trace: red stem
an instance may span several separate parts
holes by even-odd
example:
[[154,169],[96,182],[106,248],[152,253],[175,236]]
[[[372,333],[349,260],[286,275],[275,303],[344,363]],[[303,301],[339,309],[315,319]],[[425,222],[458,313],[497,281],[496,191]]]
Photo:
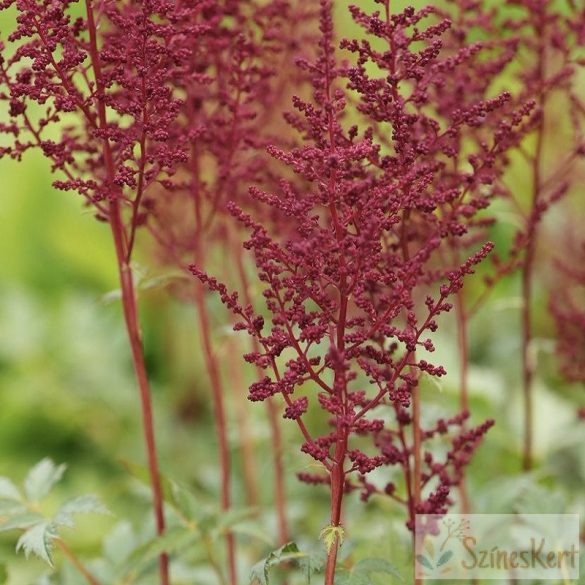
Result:
[[[259,503],[258,494],[258,486],[257,479],[259,476],[257,469],[254,440],[253,440],[245,393],[243,392],[245,385],[241,364],[234,360],[229,360],[228,368],[229,366],[230,381],[229,388],[236,407],[236,418],[238,426],[239,442],[241,447],[242,463],[242,471],[247,504],[252,507],[256,507]],[[238,355],[239,347],[235,340],[230,340],[233,342],[228,345],[230,353],[233,349],[234,355]]]
[[[458,342],[460,362],[460,407],[461,411],[469,411],[468,380],[468,371],[469,349],[467,323],[467,318],[462,290],[459,290],[456,295],[455,306],[458,335]],[[459,492],[461,499],[461,509],[464,514],[471,514],[471,505],[468,493],[466,487],[465,477],[462,477],[459,484]]]
[[[124,317],[132,353],[133,363],[140,393],[144,434],[152,491],[157,534],[163,535],[165,527],[161,481],[158,465],[150,389],[144,356],[139,323],[135,289],[127,252],[126,236],[118,198],[114,197],[111,202],[109,218],[117,259]],[[107,120],[105,104],[103,100],[104,90],[94,17],[91,0],[85,0],[90,41],[90,52],[96,85],[98,117],[100,129],[107,129]],[[109,183],[113,185],[114,167],[112,154],[107,137],[103,143],[103,151],[106,170]],[[167,553],[161,553],[159,560],[161,585],[169,585],[169,561]]]
[[[340,433],[337,442],[333,465],[330,473],[331,481],[331,517],[330,526],[337,528],[341,526],[342,507],[345,483],[345,477],[344,464],[347,452],[347,433]],[[339,544],[339,535],[336,535],[333,543],[328,552],[325,576],[325,585],[334,585],[335,573]]]
[[[221,507],[224,512],[228,512],[231,508],[231,497],[230,493],[231,471],[230,458],[225,408],[222,383],[216,358],[213,349],[209,319],[205,301],[204,290],[198,283],[195,288],[195,299],[199,321],[199,329],[201,334],[206,367],[210,380],[214,404],[216,432],[218,440],[221,475]],[[231,585],[237,585],[236,553],[235,540],[233,532],[228,532],[226,536],[229,581]]]
[[[532,321],[533,283],[532,283],[537,241],[537,219],[531,219],[528,228],[528,238],[522,272],[522,296],[523,300],[522,309],[522,383],[524,403],[524,429],[522,466],[525,471],[531,470],[533,463],[533,388],[534,366],[531,350],[533,336]],[[543,4],[537,17],[536,31],[539,41],[537,71],[537,79],[539,86],[538,98],[540,113],[540,118],[537,130],[537,140],[535,152],[532,162],[532,210],[535,210],[539,202],[541,191],[541,164],[543,155],[545,114],[545,60],[546,56],[544,40],[546,12]],[[535,217],[532,212],[529,217]]]
[[[284,476],[282,435],[278,409],[272,396],[266,400],[266,405],[271,432],[272,456],[275,496],[275,503],[278,522],[278,529],[280,544],[286,544],[289,540],[289,530],[286,510],[287,506],[286,489]],[[247,277],[240,249],[234,249],[234,255],[236,262],[244,300],[247,305],[252,305],[249,282]],[[253,351],[258,352],[260,348],[257,338],[252,338]],[[258,367],[259,378],[264,376],[263,371]]]

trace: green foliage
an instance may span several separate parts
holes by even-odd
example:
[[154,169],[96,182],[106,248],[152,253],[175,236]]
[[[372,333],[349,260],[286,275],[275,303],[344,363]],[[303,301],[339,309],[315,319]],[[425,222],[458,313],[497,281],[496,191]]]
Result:
[[81,514],[109,514],[107,508],[93,495],[80,496],[64,502],[53,515],[44,514],[39,504],[50,494],[52,489],[62,478],[66,468],[64,464],[56,465],[51,459],[45,458],[33,467],[28,473],[23,483],[23,489],[19,490],[11,480],[4,477],[0,478],[0,532],[15,530],[23,531],[16,544],[17,552],[22,550],[26,557],[34,555],[53,567],[52,550],[54,541],[60,537],[59,529],[63,527],[75,527],[74,516]]
[[304,552],[300,550],[296,543],[291,542],[273,551],[265,558],[255,564],[252,568],[249,579],[250,584],[269,585],[270,570],[275,567],[280,566],[289,567],[293,564],[301,570],[308,584],[312,583],[310,582],[313,574],[322,570],[324,566],[325,559],[321,550],[317,550],[312,552]]
[[320,536],[321,539],[325,545],[328,553],[335,546],[342,546],[344,539],[345,532],[342,526],[335,526],[329,525],[322,529]]
[[395,566],[385,559],[377,558],[366,558],[359,561],[353,566],[351,570],[341,569],[336,572],[336,585],[373,585],[372,574],[379,574],[390,575],[403,581],[401,574]]

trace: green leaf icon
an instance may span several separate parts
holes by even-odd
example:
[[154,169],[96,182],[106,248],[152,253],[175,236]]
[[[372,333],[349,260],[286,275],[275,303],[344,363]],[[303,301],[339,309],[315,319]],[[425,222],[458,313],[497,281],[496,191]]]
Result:
[[433,570],[433,566],[427,558],[423,555],[418,555],[416,556],[416,560],[422,565],[426,568],[430,570]]
[[437,567],[439,567],[443,565],[449,561],[453,555],[453,551],[449,550],[442,554],[437,563]]

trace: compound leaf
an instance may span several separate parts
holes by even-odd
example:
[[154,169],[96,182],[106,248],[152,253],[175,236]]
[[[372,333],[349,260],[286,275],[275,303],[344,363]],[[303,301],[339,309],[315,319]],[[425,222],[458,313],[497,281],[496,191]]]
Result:
[[51,555],[52,541],[56,536],[52,523],[48,522],[42,522],[32,527],[22,534],[17,543],[16,548],[17,552],[22,549],[27,557],[33,554],[46,562],[53,568],[53,563]]
[[11,480],[5,477],[0,477],[0,500],[8,500],[16,502],[22,502],[22,497],[18,489]]
[[112,513],[108,510],[105,506],[95,495],[86,495],[77,497],[66,502],[60,507],[54,519],[55,524],[72,527],[74,525],[73,516],[79,514],[87,514],[91,513],[108,515]]
[[38,501],[46,497],[53,487],[62,477],[66,469],[66,465],[62,464],[57,466],[51,459],[45,458],[33,467],[29,472],[25,480],[24,485],[25,492],[29,500],[34,501]]
[[27,529],[35,525],[44,520],[43,516],[39,514],[27,511],[7,517],[4,521],[0,522],[0,532],[4,532],[15,529]]

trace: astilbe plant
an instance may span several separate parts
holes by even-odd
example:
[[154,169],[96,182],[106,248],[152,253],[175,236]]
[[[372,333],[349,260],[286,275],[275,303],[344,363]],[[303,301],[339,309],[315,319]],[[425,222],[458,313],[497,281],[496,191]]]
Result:
[[[570,192],[574,177],[574,170],[584,153],[583,123],[585,112],[584,104],[578,90],[578,74],[584,63],[582,53],[585,36],[585,16],[582,7],[571,0],[566,4],[552,0],[508,0],[504,11],[483,1],[468,3],[476,13],[484,14],[483,26],[495,46],[515,48],[516,56],[507,73],[520,81],[507,108],[515,112],[516,122],[508,137],[508,156],[502,159],[505,171],[513,154],[524,160],[526,173],[530,178],[529,192],[525,194],[510,186],[505,172],[495,175],[491,195],[507,202],[518,226],[509,249],[500,251],[492,256],[493,269],[485,279],[485,286],[478,298],[461,311],[464,317],[463,325],[480,310],[500,281],[514,272],[520,272],[522,306],[521,311],[522,386],[524,407],[522,464],[525,471],[533,466],[533,382],[535,371],[533,340],[534,285],[541,226],[550,209]],[[560,109],[566,111],[571,128],[557,128],[555,112]],[[562,147],[555,141],[554,151],[549,147],[555,132],[563,132]]]
[[[301,134],[302,143],[290,151],[270,146],[269,153],[291,171],[276,193],[252,186],[250,195],[273,211],[260,214],[258,209],[250,213],[233,203],[229,207],[234,216],[252,232],[244,248],[253,251],[270,322],[228,290],[226,286],[195,264],[190,268],[240,319],[236,326],[256,339],[260,348],[244,358],[265,371],[265,376],[250,386],[249,400],[260,402],[279,395],[284,403],[284,417],[295,421],[304,440],[300,449],[321,464],[326,476],[302,474],[302,480],[330,485],[330,523],[322,533],[329,547],[325,583],[333,584],[338,548],[343,538],[342,507],[344,494],[360,481],[368,492],[367,475],[383,465],[401,463],[404,472],[410,521],[416,512],[445,511],[449,487],[459,481],[463,465],[492,422],[456,433],[446,464],[435,464],[422,447],[423,441],[464,423],[467,412],[425,430],[421,428],[420,374],[441,377],[446,370],[420,357],[435,349],[429,335],[438,328],[437,317],[453,308],[447,299],[462,289],[464,277],[492,250],[489,243],[443,277],[430,263],[447,240],[465,233],[457,203],[468,181],[439,181],[452,150],[452,137],[481,121],[509,100],[507,94],[463,108],[453,123],[416,105],[428,104],[423,85],[453,75],[464,59],[440,63],[440,37],[451,25],[445,19],[420,30],[421,22],[435,13],[432,8],[391,15],[388,3],[385,18],[352,7],[353,18],[365,28],[367,36],[391,42],[381,53],[374,50],[367,41],[343,41],[341,46],[359,55],[355,66],[340,65],[335,54],[331,2],[321,1],[319,57],[314,63],[300,58],[297,64],[311,76],[313,99],[292,98],[296,112],[287,114],[287,120]],[[305,414],[317,408],[326,412],[329,430],[309,428]],[[366,72],[366,63],[372,60],[384,75],[371,79]],[[287,231],[273,229],[275,214],[288,224]],[[389,427],[382,416],[390,407],[397,421]],[[351,124],[352,119],[364,119],[365,129]],[[357,101],[357,114],[348,105],[349,97]],[[440,485],[422,495],[437,477]],[[364,437],[370,437],[371,447],[362,448]],[[394,439],[401,436],[402,444],[396,448]]]
[[[141,400],[145,440],[151,479],[157,532],[162,535],[165,526],[149,384],[143,352],[135,288],[131,266],[137,230],[148,214],[148,195],[153,186],[171,175],[177,163],[186,157],[184,151],[169,140],[170,130],[181,106],[170,86],[174,69],[186,55],[180,41],[181,35],[198,35],[198,27],[183,21],[179,5],[164,0],[115,2],[109,1],[3,0],[0,10],[14,10],[16,25],[0,44],[0,99],[9,117],[0,127],[4,142],[0,155],[18,160],[30,149],[39,149],[49,159],[56,178],[53,185],[58,189],[77,192],[96,213],[97,218],[110,226],[118,265],[123,311]],[[167,555],[160,556],[161,584],[169,583]]]
[[[179,167],[172,185],[163,184],[151,199],[152,214],[147,226],[154,238],[156,254],[162,264],[182,267],[194,261],[203,268],[216,259],[210,253],[210,243],[232,262],[225,262],[226,270],[238,275],[244,295],[248,295],[248,284],[237,233],[225,220],[227,202],[249,200],[247,189],[249,184],[270,181],[271,177],[266,162],[265,146],[278,132],[280,105],[290,90],[291,80],[302,84],[300,79],[288,76],[287,63],[310,42],[314,12],[288,0],[267,2],[250,1],[203,2],[192,10],[191,19],[207,26],[204,43],[197,37],[184,38],[183,48],[192,54],[190,61],[175,71],[174,82],[185,97],[185,105],[172,131],[172,140],[189,154]],[[227,512],[232,504],[231,490],[233,477],[228,436],[229,423],[225,404],[228,386],[237,387],[237,379],[230,380],[228,385],[222,375],[212,330],[213,320],[208,310],[202,285],[179,283],[173,287],[176,294],[196,306],[203,353],[212,391],[221,468],[221,507]],[[267,401],[273,459],[275,496],[279,542],[284,545],[288,540],[281,430],[274,401]],[[244,480],[248,504],[258,504],[257,468],[245,406],[240,410],[239,425]],[[228,565],[231,584],[236,580],[236,555],[233,535],[228,534]]]

